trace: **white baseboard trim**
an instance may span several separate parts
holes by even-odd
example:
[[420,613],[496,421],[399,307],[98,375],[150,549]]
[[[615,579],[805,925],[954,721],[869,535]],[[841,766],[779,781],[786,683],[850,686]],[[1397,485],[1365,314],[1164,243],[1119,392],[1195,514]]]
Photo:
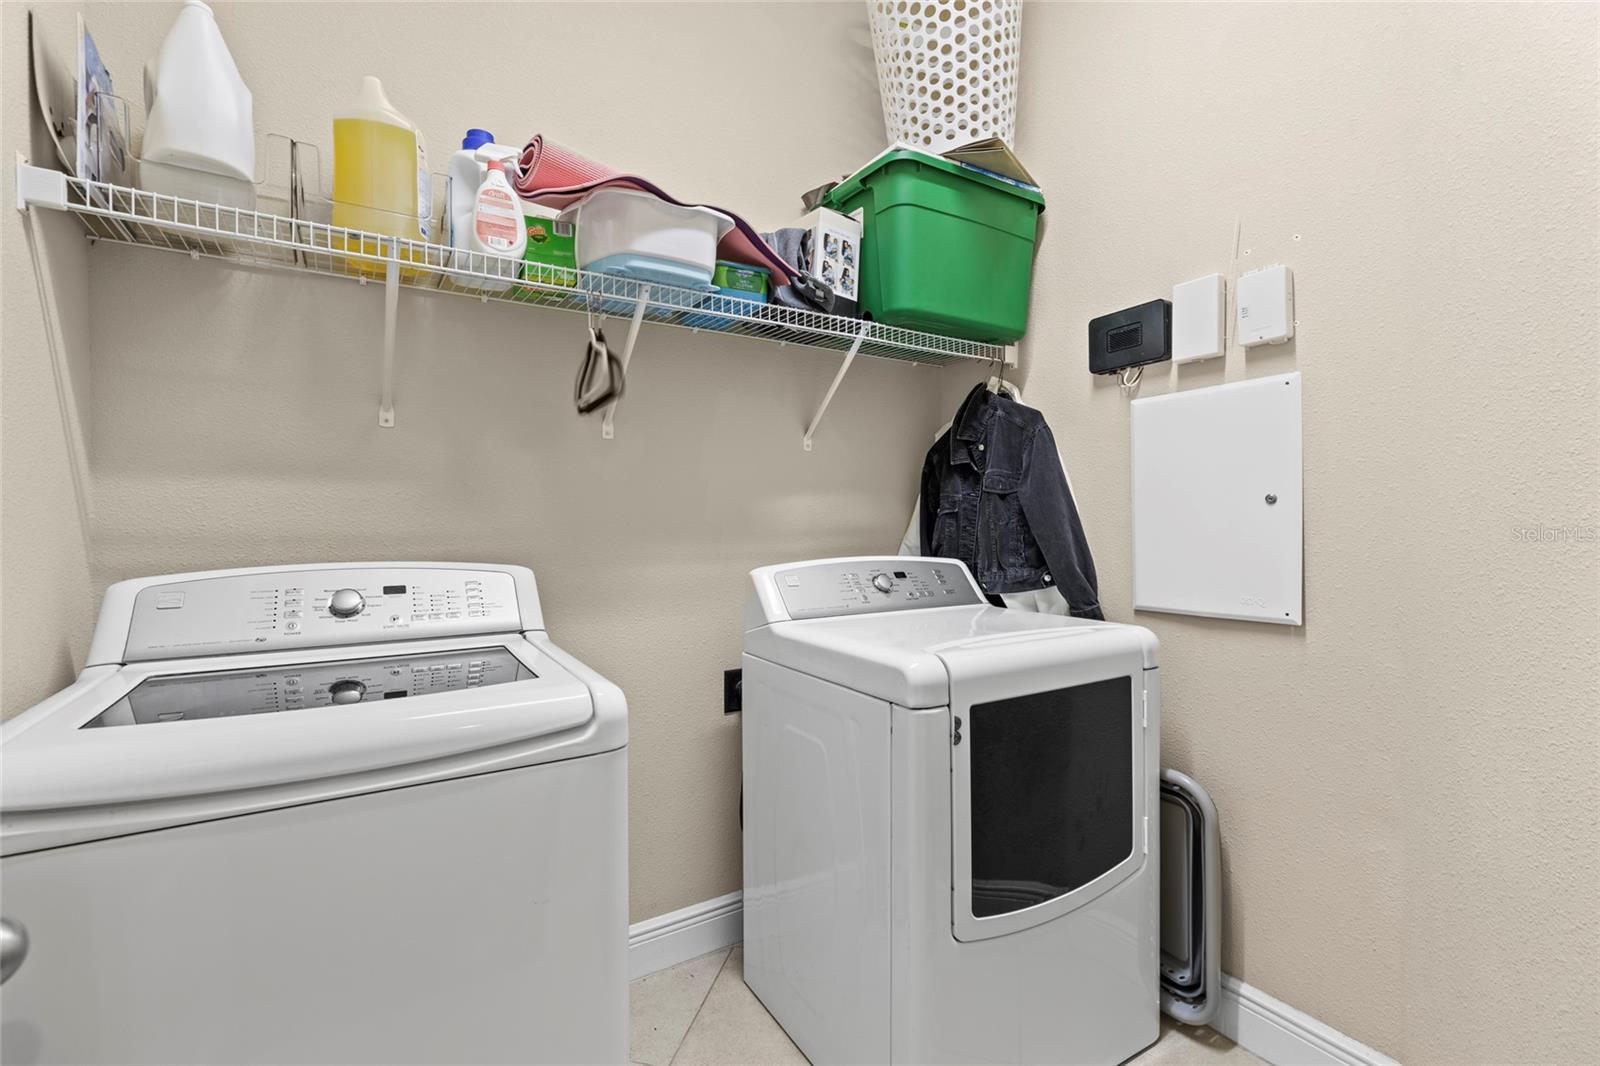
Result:
[[[1241,1047],[1274,1066],[1399,1066],[1394,1060],[1232,976],[1223,973],[1219,1009],[1213,1027]],[[742,893],[736,892],[630,925],[628,945],[630,981],[741,942],[742,938]]]
[[742,938],[742,892],[736,891],[724,896],[692,905],[670,913],[632,924],[629,929],[628,946],[629,979],[633,980],[740,942]]
[[1241,1047],[1274,1066],[1399,1066],[1394,1060],[1229,974],[1222,974],[1222,993],[1213,1027]]

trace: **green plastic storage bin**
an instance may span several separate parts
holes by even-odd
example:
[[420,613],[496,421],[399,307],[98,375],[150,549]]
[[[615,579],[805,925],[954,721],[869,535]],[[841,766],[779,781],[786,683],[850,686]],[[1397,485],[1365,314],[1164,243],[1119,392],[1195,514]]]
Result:
[[848,214],[862,208],[863,231],[860,294],[862,311],[880,322],[980,341],[1010,343],[1022,337],[1026,330],[1037,220],[1045,205],[1041,194],[913,150],[895,150],[884,155],[829,192],[825,205]]

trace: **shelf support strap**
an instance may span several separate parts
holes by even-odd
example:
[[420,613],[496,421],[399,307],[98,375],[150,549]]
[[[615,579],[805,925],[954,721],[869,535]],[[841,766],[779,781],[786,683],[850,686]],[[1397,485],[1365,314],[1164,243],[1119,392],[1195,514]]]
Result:
[[399,267],[394,248],[391,243],[385,269],[384,322],[384,334],[382,358],[382,375],[380,409],[378,423],[381,428],[393,428],[395,424],[394,403],[393,399],[397,310],[399,281]]
[[864,321],[845,357],[824,396],[819,407],[805,432],[803,439],[803,449],[808,452],[813,450],[813,437],[841,383],[856,357],[870,327],[870,323]]
[[[647,284],[640,288],[636,301],[624,347],[620,355],[620,363],[625,383],[635,345],[651,292],[651,286]],[[606,407],[602,422],[602,438],[608,440],[614,439],[614,416],[616,408],[621,399],[620,395]]]

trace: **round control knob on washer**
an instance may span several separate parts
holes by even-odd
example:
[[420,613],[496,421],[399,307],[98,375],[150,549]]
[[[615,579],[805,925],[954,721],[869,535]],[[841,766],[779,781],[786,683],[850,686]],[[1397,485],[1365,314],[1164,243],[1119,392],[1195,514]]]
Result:
[[893,580],[886,574],[876,574],[872,579],[872,585],[879,591],[886,594],[893,590]]
[[328,604],[328,612],[336,618],[345,618],[352,617],[361,613],[365,606],[365,599],[358,590],[347,588],[335,591],[330,598]]
[[365,684],[360,681],[352,679],[345,679],[333,683],[330,687],[329,691],[331,699],[334,704],[347,704],[359,702],[363,699],[366,689]]

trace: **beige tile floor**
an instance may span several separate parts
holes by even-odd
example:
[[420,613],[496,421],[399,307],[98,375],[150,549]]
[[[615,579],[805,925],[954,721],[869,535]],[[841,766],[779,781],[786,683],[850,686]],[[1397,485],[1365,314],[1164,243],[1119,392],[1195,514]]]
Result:
[[[807,1060],[744,984],[742,973],[742,946],[734,946],[634,981],[631,986],[631,1059],[642,1066],[805,1066]],[[1156,1045],[1131,1061],[1132,1066],[1249,1066],[1262,1061],[1210,1029],[1180,1026],[1163,1017],[1161,1035]]]

